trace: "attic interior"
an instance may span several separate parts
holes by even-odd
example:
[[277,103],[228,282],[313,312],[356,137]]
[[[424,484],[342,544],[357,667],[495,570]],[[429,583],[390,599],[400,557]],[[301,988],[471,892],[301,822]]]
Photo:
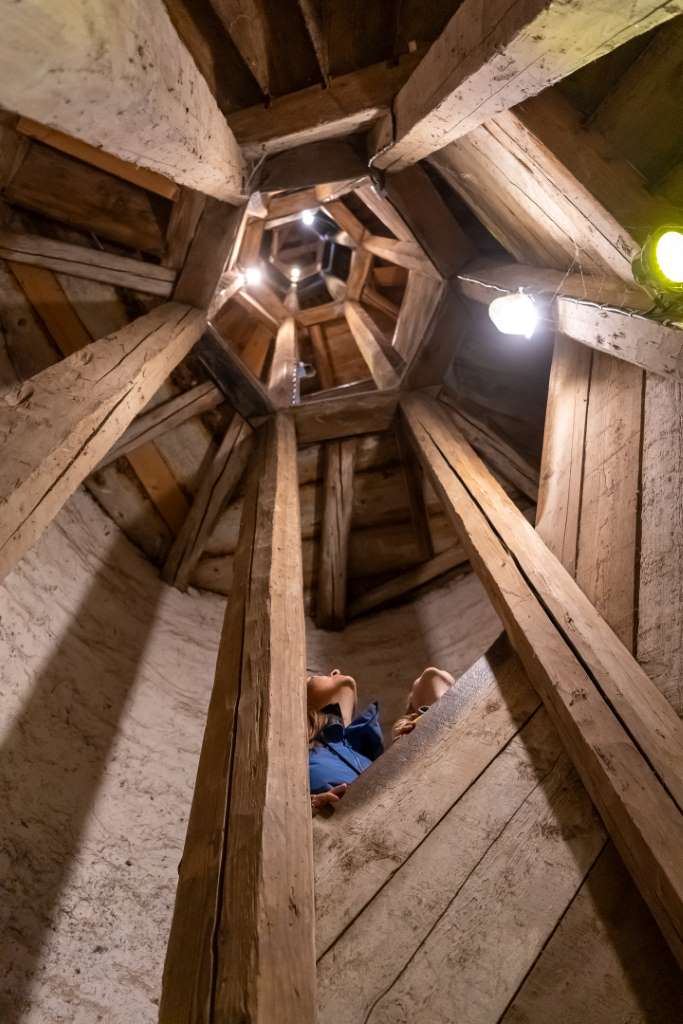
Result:
[[[683,454],[683,3],[441,0],[117,0],[5,0],[0,38],[0,636],[4,704],[0,737],[2,957],[0,1019],[6,1023],[159,1024],[404,1024],[674,1024],[683,1020]],[[387,749],[352,785],[331,814],[312,817],[306,756],[306,677],[335,667],[357,679],[359,708],[377,699]],[[411,682],[428,665],[444,667],[457,682],[405,737],[390,739]]]

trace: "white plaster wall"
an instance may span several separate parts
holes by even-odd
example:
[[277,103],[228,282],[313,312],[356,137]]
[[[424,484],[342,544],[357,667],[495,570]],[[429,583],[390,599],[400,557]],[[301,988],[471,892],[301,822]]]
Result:
[[[0,1020],[4,1024],[131,1024],[156,1022],[158,992],[180,858],[223,615],[224,599],[208,594],[183,595],[159,582],[156,572],[87,494],[79,492],[0,589],[0,664],[2,668],[2,712],[0,723]],[[342,667],[357,676],[363,701],[379,696],[386,723],[401,712],[408,684],[427,663],[438,663],[458,675],[482,653],[500,630],[498,621],[475,578],[469,577],[433,591],[411,604],[353,622],[343,634],[323,633],[309,624],[309,665],[314,668]]]

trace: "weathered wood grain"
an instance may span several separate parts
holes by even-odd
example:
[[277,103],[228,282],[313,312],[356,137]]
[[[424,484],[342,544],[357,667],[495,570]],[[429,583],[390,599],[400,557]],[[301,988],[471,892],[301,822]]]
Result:
[[381,329],[364,307],[357,302],[347,301],[344,305],[344,311],[349,328],[363,357],[378,389],[394,388],[398,386],[399,377],[385,350],[388,343]]
[[348,547],[353,506],[354,469],[357,443],[355,437],[329,442],[325,445],[323,487],[323,505],[319,557],[318,584],[316,607],[316,621],[319,628],[342,629],[346,620],[346,600]]

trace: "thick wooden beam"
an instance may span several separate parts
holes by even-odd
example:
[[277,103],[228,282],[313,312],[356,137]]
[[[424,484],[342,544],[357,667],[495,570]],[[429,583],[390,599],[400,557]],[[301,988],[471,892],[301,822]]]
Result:
[[258,188],[263,192],[305,188],[325,183],[362,179],[367,173],[367,164],[359,155],[355,147],[349,141],[338,139],[331,139],[318,142],[314,142],[272,155],[266,159],[258,177]]
[[683,755],[683,728],[675,713],[553,555],[498,486],[438,402],[412,395],[402,403],[411,436],[475,569],[485,585],[534,686],[544,702],[591,797],[679,961],[683,961],[683,871],[677,851],[683,838],[681,763]]
[[206,543],[219,515],[235,490],[247,465],[253,446],[254,432],[239,415],[235,414],[218,449],[205,467],[189,513],[177,535],[162,570],[162,578],[182,590],[186,590],[193,572],[203,552]]
[[396,434],[397,444],[401,458],[412,522],[416,537],[420,561],[427,561],[435,555],[429,522],[429,514],[425,498],[424,485],[424,473],[407,438],[403,421],[399,419],[396,428]]
[[392,340],[392,345],[406,363],[411,363],[427,336],[430,324],[441,304],[446,286],[444,282],[431,277],[426,277],[412,269],[409,274]]
[[139,415],[101,461],[98,468],[105,466],[128,453],[174,429],[193,417],[215,408],[225,401],[225,395],[212,383],[208,382],[200,384],[177,396],[161,403],[150,410]]
[[297,329],[296,322],[293,317],[287,317],[280,326],[276,336],[268,384],[268,390],[272,401],[276,408],[285,408],[295,404],[296,378],[298,362]]
[[209,323],[197,347],[197,354],[200,360],[218,387],[235,410],[247,420],[271,413],[274,407],[266,389],[214,327]]
[[314,360],[317,371],[321,389],[328,389],[334,387],[335,381],[335,377],[324,333],[324,329],[318,324],[313,324],[309,329],[309,334],[313,350]]
[[388,111],[394,96],[416,65],[420,53],[403,55],[397,64],[389,66],[382,62],[345,75],[332,78],[328,88],[316,86],[271,99],[269,106],[261,105],[237,111],[229,116],[228,122],[247,158],[257,157],[264,153],[273,153],[308,143],[348,135],[366,129],[370,124]]
[[410,228],[394,204],[387,199],[385,194],[373,183],[367,183],[361,185],[354,190],[355,194],[364,204],[392,233],[399,241],[415,242],[415,238]]
[[343,629],[346,619],[346,601],[348,546],[352,514],[354,469],[357,443],[355,438],[348,438],[340,441],[330,441],[325,445],[323,487],[323,510],[320,541],[316,620],[318,627],[328,629]]
[[186,260],[178,279],[173,299],[208,309],[220,280],[240,239],[245,217],[245,206],[236,207],[209,197],[204,204]]
[[346,299],[354,301],[359,301],[369,275],[373,260],[373,255],[368,250],[361,248],[356,248],[352,254],[349,274],[346,283]]
[[398,392],[380,393],[375,392],[361,395],[337,396],[303,403],[292,410],[296,427],[299,444],[304,445],[321,441],[372,433],[378,433],[389,429],[394,419],[398,402]]
[[366,284],[362,294],[362,298],[368,306],[372,306],[384,313],[392,319],[397,320],[400,310],[400,306],[395,303],[370,285]]
[[[105,9],[95,0],[56,6],[47,0],[12,5],[5,13],[0,51],[0,96],[4,107],[66,133],[129,162],[138,164],[182,184],[229,202],[238,202],[244,186],[240,150],[202,75],[178,37],[162,1],[125,0]],[[90,103],[74,103],[75,96],[88,96]]]
[[363,248],[375,255],[406,269],[440,281],[441,276],[424,254],[419,245],[413,241],[399,240],[370,235],[365,237],[361,243]]
[[344,310],[349,328],[378,388],[382,389],[398,387],[399,375],[387,355],[385,349],[388,343],[381,330],[366,310],[357,302],[348,301],[344,305]]
[[310,327],[314,325],[329,322],[341,318],[344,314],[344,303],[341,301],[333,301],[319,306],[299,310],[296,315],[296,319],[298,324],[303,327]]
[[359,244],[362,240],[364,236],[368,233],[363,225],[345,203],[341,200],[334,200],[325,205],[325,212],[333,218],[342,230],[347,233],[354,243]]
[[313,873],[305,732],[305,645],[300,520],[294,423],[284,414],[277,414],[262,427],[257,452],[250,465],[231,594],[226,614],[179,879],[161,997],[159,1024],[206,1024],[243,1019],[255,1022],[285,1021],[313,1024],[315,1016]]
[[327,23],[326,13],[315,0],[298,0],[298,5],[305,23],[307,32],[314,50],[324,85],[329,86],[329,53]]
[[77,487],[93,469],[200,336],[206,320],[201,312],[173,302],[165,305],[37,375],[19,389],[12,405],[6,402],[0,409],[0,503],[3,509],[0,527],[0,578],[5,576],[33,543]]
[[188,188],[183,188],[172,209],[166,236],[166,247],[162,260],[162,265],[179,271],[184,265],[205,204],[206,198],[203,194]]
[[482,9],[480,0],[464,0],[397,96],[393,108],[393,125],[384,124],[376,136],[381,141],[388,130],[389,140],[375,149],[374,166],[397,171],[418,161],[463,136],[500,113],[537,94],[574,71],[682,12],[683,6],[678,2],[663,4],[657,0],[639,0],[629,5],[597,5],[591,0],[576,0],[570,6],[560,0],[516,0],[503,6],[491,3]]
[[0,229],[0,257],[16,263],[22,263],[77,277],[101,282],[167,298],[172,293],[176,275],[173,270],[131,258],[117,255],[79,245],[54,240],[37,235],[23,234]]
[[462,546],[456,545],[446,550],[417,566],[363,593],[349,604],[348,617],[352,619],[371,611],[375,611],[409,595],[419,588],[458,568],[467,571],[467,556]]

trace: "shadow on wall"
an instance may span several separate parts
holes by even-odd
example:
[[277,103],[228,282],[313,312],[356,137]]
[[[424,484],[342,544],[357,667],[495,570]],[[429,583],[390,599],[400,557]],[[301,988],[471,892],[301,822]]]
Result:
[[154,621],[163,584],[147,585],[149,600],[146,619],[117,614],[125,598],[125,585],[110,566],[116,565],[128,542],[121,538],[113,544],[65,633],[56,640],[51,656],[38,675],[31,693],[0,745],[0,792],[4,808],[0,840],[0,898],[2,909],[2,935],[0,939],[0,973],[3,979],[0,995],[0,1019],[6,1024],[19,1024],[30,1005],[31,981],[39,965],[41,950],[53,927],[60,898],[77,855],[84,827],[102,781],[124,709],[138,677],[138,670]]

